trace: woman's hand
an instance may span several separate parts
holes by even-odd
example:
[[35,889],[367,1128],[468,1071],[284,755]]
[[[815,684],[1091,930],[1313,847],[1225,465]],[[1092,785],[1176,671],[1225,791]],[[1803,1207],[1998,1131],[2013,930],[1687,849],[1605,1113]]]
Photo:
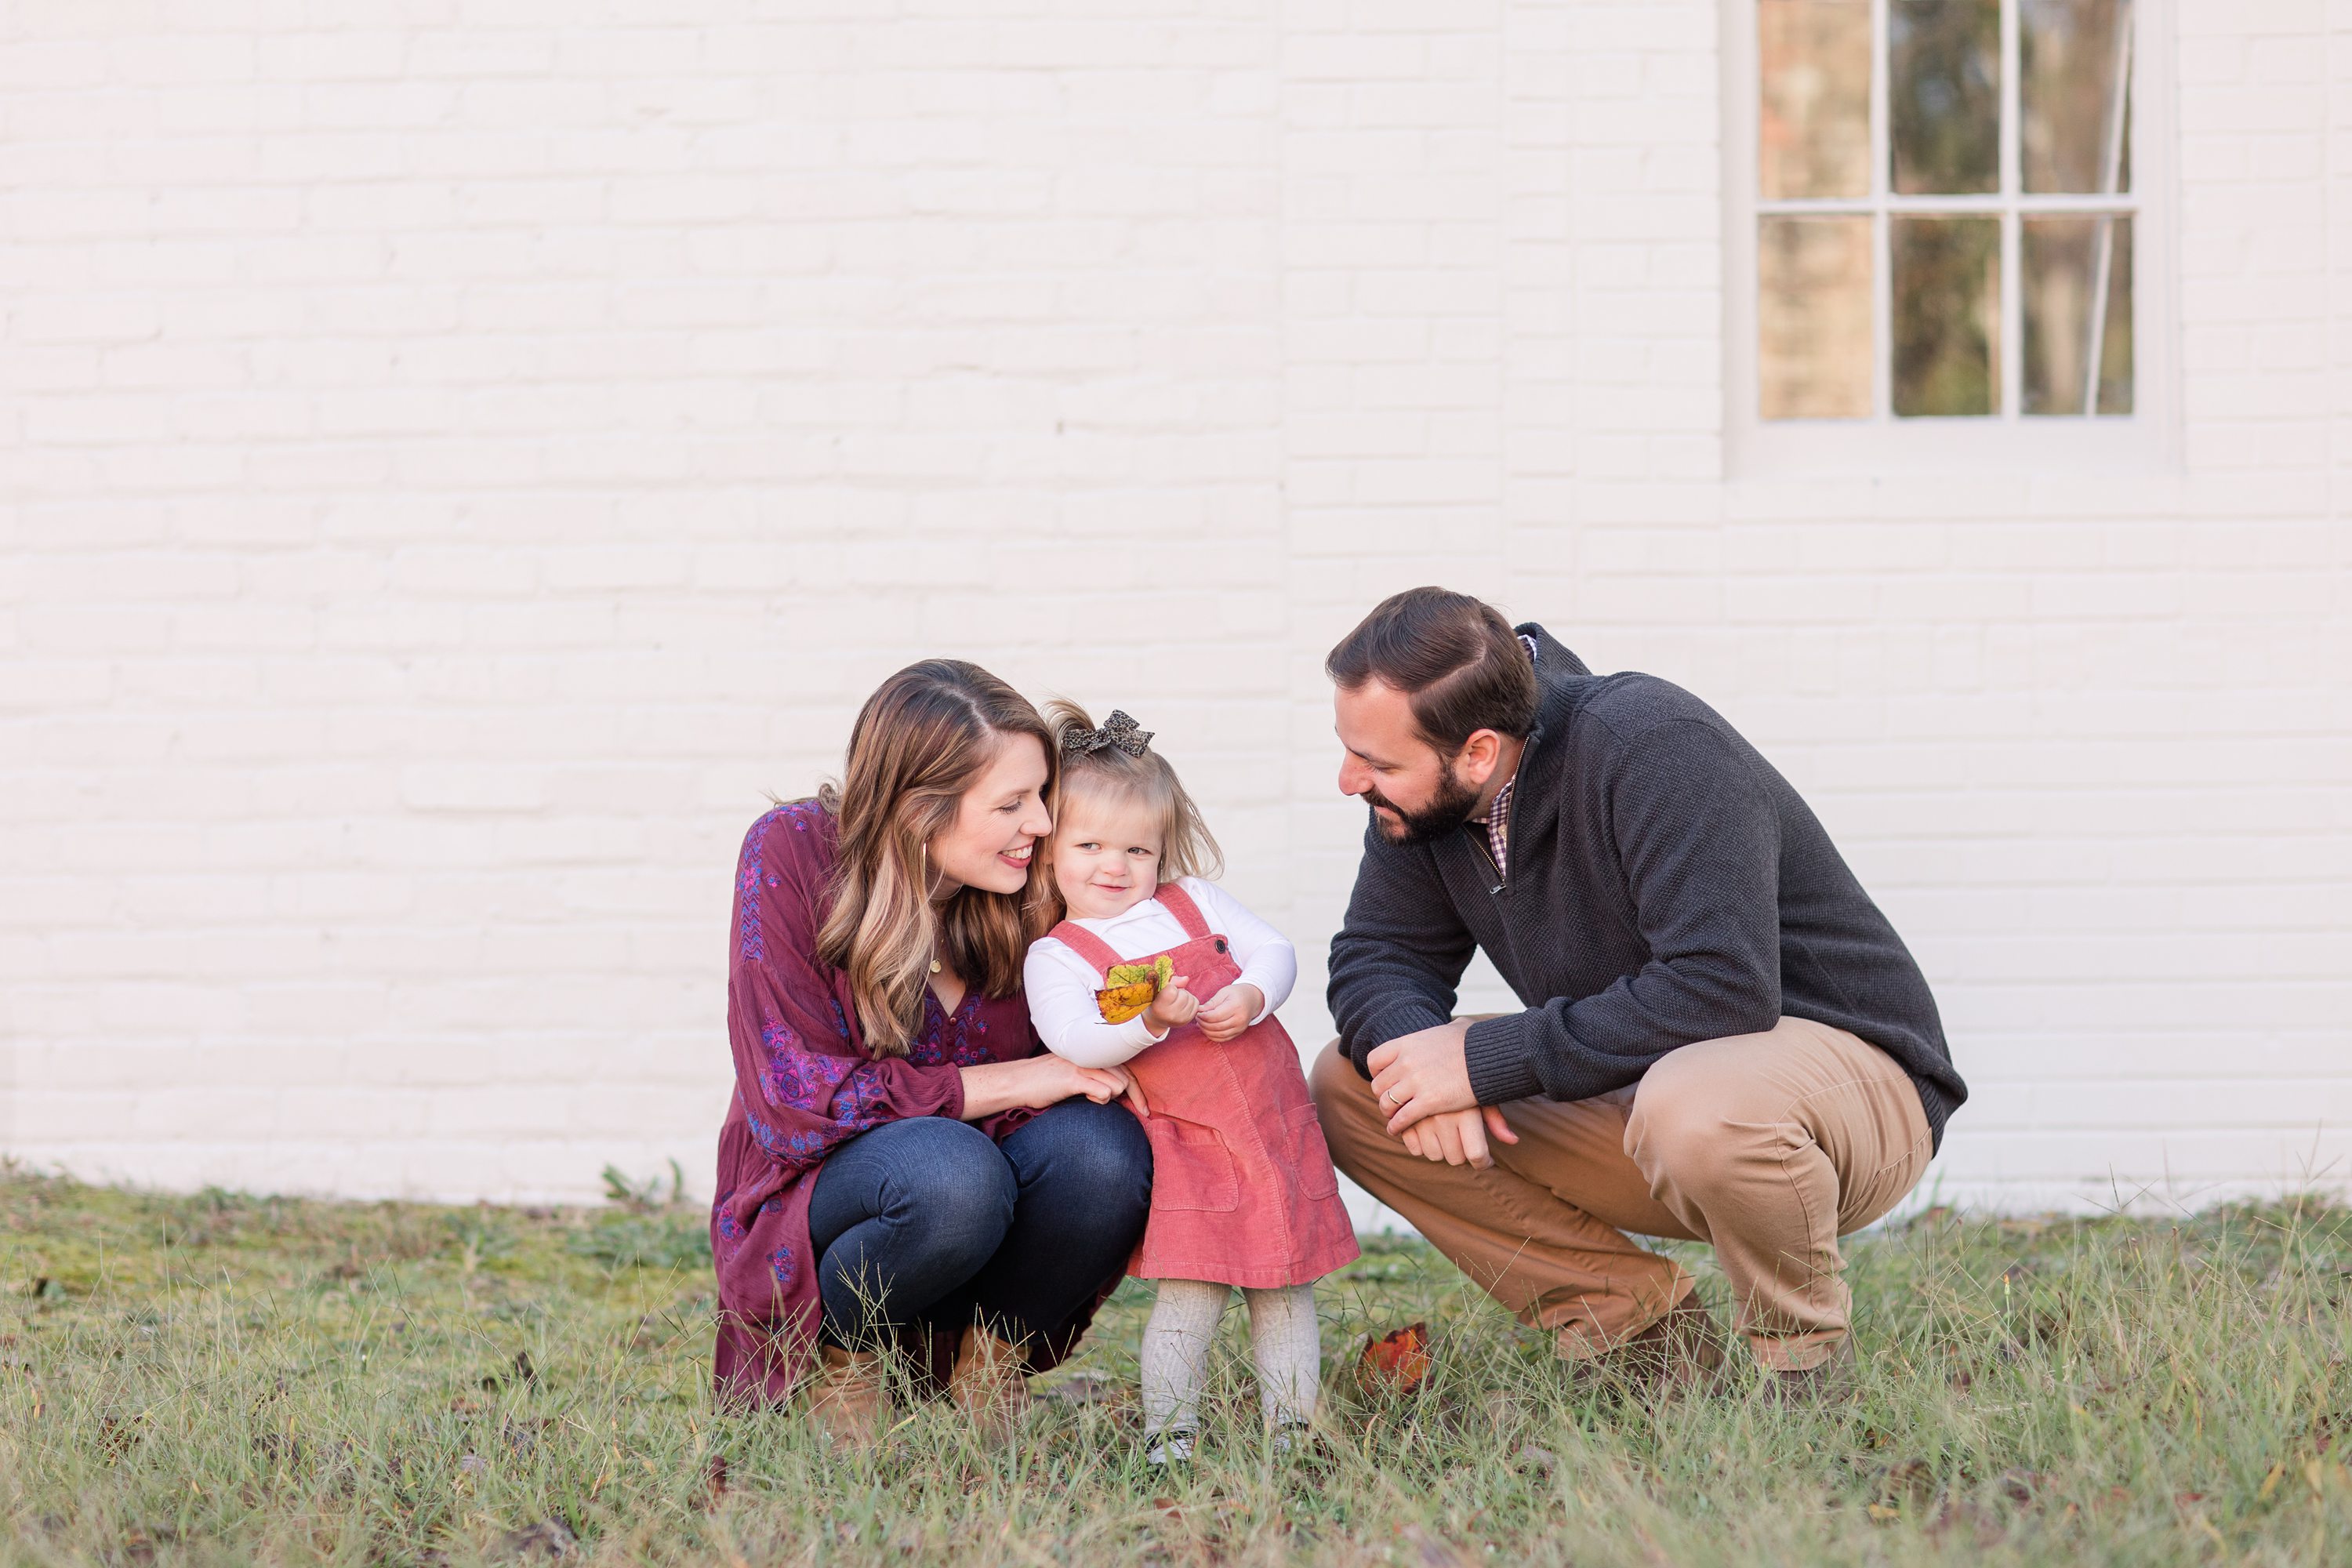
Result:
[[1125,1067],[1088,1068],[1076,1065],[1049,1052],[1016,1060],[968,1066],[960,1069],[964,1093],[963,1121],[973,1121],[1013,1109],[1041,1110],[1080,1094],[1100,1104],[1124,1097],[1142,1114],[1150,1114],[1141,1087]]
[[1195,1020],[1211,1041],[1223,1044],[1236,1037],[1249,1026],[1265,1006],[1265,995],[1257,986],[1238,982],[1225,988],[1199,1008]]
[[1155,996],[1145,1015],[1147,1026],[1156,1035],[1163,1035],[1192,1020],[1201,1010],[1199,999],[1185,988],[1189,976],[1173,975],[1171,983]]

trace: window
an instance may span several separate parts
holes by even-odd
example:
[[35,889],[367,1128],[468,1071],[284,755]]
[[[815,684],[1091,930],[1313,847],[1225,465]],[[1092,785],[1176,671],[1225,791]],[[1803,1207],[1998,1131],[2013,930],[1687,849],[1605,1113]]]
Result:
[[2155,321],[2147,144],[2146,26],[2136,0],[1738,0],[1733,71],[1732,426],[1753,457],[1968,459],[2014,453],[2143,454],[2163,349],[2145,328]]

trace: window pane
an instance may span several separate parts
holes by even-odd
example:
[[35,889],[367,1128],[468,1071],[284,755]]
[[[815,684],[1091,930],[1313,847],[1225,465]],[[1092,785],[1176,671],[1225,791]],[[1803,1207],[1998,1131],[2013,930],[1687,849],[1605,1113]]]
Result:
[[1993,192],[1999,188],[2000,0],[1888,0],[1893,188],[1900,194],[1969,194]]
[[2111,193],[2129,190],[2128,146],[2131,0],[2021,0],[2021,151],[2024,190],[2035,193]]
[[1759,0],[1758,10],[1760,73],[1759,191],[1764,199],[1859,196],[1868,195],[1871,22],[1869,0]]
[[2000,306],[1999,219],[1988,217],[1891,218],[1894,330],[1893,408],[1898,416],[1984,416],[1997,412],[1999,377],[1996,353]]
[[[2129,414],[2133,408],[2132,225],[2127,217],[2077,216],[2023,219],[2021,262],[2024,275],[2023,321],[2023,409],[2029,415]],[[2099,370],[2095,408],[2087,405],[2086,372],[2095,361]]]
[[1769,217],[1760,220],[1759,241],[1759,413],[1766,419],[1866,417],[1871,413],[1873,391],[1871,219],[1865,216]]

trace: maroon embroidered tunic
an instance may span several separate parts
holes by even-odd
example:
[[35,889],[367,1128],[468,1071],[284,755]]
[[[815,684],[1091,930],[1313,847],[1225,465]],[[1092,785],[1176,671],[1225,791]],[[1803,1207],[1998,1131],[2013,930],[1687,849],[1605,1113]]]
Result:
[[[818,1168],[831,1151],[872,1127],[904,1117],[962,1114],[961,1067],[1024,1058],[1042,1050],[1021,994],[986,999],[974,987],[950,1015],[927,994],[923,1025],[905,1058],[867,1055],[846,976],[816,958],[816,936],[829,907],[836,823],[815,801],[802,801],[773,809],[752,825],[740,851],[734,898],[728,1014],[736,1086],[719,1137],[711,1239],[720,1307],[713,1378],[722,1402],[743,1405],[782,1401],[803,1372],[821,1311],[807,1214]],[[921,1371],[940,1375],[953,1345],[912,1334],[905,1345]],[[1042,1371],[1067,1352],[1091,1314],[1084,1314],[1049,1344],[1032,1347],[1032,1364]],[[1003,1138],[1034,1114],[1017,1109],[976,1123],[992,1138]]]

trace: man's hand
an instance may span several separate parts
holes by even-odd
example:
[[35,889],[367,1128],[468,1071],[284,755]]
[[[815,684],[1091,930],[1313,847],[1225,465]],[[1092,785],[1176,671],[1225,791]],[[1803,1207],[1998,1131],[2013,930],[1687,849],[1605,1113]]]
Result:
[[1240,1036],[1265,1005],[1264,994],[1256,985],[1235,982],[1202,1005],[1194,1019],[1212,1042],[1223,1043]]
[[1457,1020],[1395,1038],[1374,1049],[1367,1059],[1373,1074],[1372,1085],[1381,1110],[1390,1116],[1386,1131],[1397,1135],[1422,1120],[1444,1112],[1471,1110],[1476,1107],[1467,1071],[1465,1050],[1468,1021]]
[[1516,1143],[1519,1141],[1496,1107],[1486,1106],[1470,1110],[1434,1114],[1404,1130],[1401,1138],[1409,1151],[1433,1162],[1489,1169],[1494,1163],[1488,1139],[1504,1143]]

